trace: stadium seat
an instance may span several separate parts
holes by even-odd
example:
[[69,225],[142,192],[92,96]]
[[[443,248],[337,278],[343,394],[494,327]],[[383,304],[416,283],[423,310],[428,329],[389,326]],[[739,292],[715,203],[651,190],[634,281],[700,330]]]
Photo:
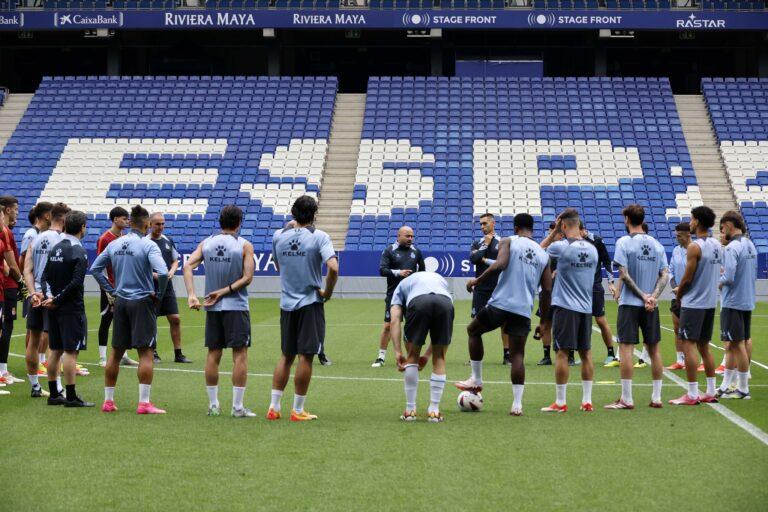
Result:
[[704,78],[702,82],[702,90],[705,97],[710,116],[720,144],[720,149],[730,182],[754,242],[759,252],[763,253],[768,252],[768,212],[766,205],[768,201],[768,79],[740,79]]
[[624,233],[621,211],[626,204],[637,201],[649,207],[648,221],[654,233],[670,251],[674,245],[673,225],[690,210],[696,182],[668,80],[653,78],[448,78],[378,77],[370,78],[346,249],[375,250],[390,241],[402,222],[416,225],[418,245],[428,250],[466,250],[476,233],[473,224],[487,210],[500,217],[500,232],[510,232],[512,215],[525,210],[538,218],[537,235],[543,235],[545,226],[562,209],[571,205],[581,210],[588,228],[604,236],[611,250],[615,240]]
[[[139,202],[170,215],[169,232],[183,251],[191,251],[197,242],[213,231],[218,210],[223,203],[237,203],[247,213],[244,228],[261,235],[248,237],[258,250],[271,248],[271,232],[258,230],[282,226],[297,194],[319,195],[337,86],[336,78],[241,77],[45,77],[0,158],[0,174],[5,190],[19,196],[21,211],[27,211],[39,199],[60,200],[95,217],[88,228],[102,231],[108,227],[107,213],[113,206]],[[176,223],[173,216],[179,221],[193,218],[192,224]],[[264,223],[251,220],[263,215]]]

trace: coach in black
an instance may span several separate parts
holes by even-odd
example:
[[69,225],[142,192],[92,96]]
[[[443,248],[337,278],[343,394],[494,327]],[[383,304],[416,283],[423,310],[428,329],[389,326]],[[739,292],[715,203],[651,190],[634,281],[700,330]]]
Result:
[[[470,260],[475,266],[475,276],[479,278],[496,259],[498,255],[498,249],[501,238],[495,231],[495,216],[490,213],[484,213],[479,220],[483,237],[473,241],[470,250]],[[475,318],[476,314],[483,309],[490,299],[497,283],[500,272],[475,287],[472,294],[472,301],[471,318]],[[503,365],[509,365],[509,336],[502,329],[503,357]]]
[[[157,317],[165,316],[168,320],[172,342],[174,347],[174,363],[192,363],[182,352],[181,331],[181,325],[177,300],[172,280],[174,275],[178,269],[180,256],[172,239],[164,234],[165,226],[165,218],[162,212],[154,212],[150,218],[150,232],[146,237],[157,245],[169,271],[167,287],[162,299],[157,305]],[[162,362],[155,348],[154,359],[156,363]],[[157,281],[155,277],[155,284],[157,289]]]
[[86,215],[79,211],[71,211],[66,216],[62,240],[50,250],[45,268],[41,278],[41,290],[49,297],[40,304],[48,310],[49,328],[48,334],[50,354],[49,366],[57,369],[62,361],[66,393],[66,397],[61,395],[55,381],[49,379],[50,393],[48,405],[63,405],[67,407],[94,407],[93,403],[83,401],[76,393],[75,386],[76,363],[78,352],[86,349],[87,337],[87,323],[84,304],[84,280],[88,267],[87,254],[80,242],[86,233]]
[[414,233],[412,228],[408,226],[402,226],[397,232],[397,241],[386,248],[381,254],[379,271],[381,276],[387,278],[387,291],[385,301],[385,311],[383,328],[380,338],[380,346],[377,357],[371,367],[377,368],[382,367],[385,363],[386,353],[390,338],[390,309],[392,296],[399,283],[412,273],[425,270],[424,258],[420,250],[413,245]]
[[605,315],[605,293],[602,283],[602,269],[604,268],[607,274],[610,285],[613,285],[612,264],[612,260],[604,243],[601,237],[586,230],[582,222],[580,225],[581,235],[585,240],[593,245],[598,252],[599,261],[595,273],[593,288],[592,315],[600,330],[602,338],[607,350],[607,356],[603,364],[606,367],[618,367],[619,361],[615,354],[613,336],[609,325]]

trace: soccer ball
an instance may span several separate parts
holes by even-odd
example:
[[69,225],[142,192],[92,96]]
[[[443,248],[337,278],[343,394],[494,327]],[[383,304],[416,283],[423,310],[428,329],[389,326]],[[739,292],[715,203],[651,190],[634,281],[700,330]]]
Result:
[[460,410],[467,412],[475,412],[481,410],[484,402],[481,394],[468,391],[464,391],[459,394],[457,401]]

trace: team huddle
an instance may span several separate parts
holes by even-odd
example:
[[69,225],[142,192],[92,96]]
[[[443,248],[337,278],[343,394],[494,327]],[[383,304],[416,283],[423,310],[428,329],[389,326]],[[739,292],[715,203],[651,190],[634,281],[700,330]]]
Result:
[[[514,236],[503,238],[495,233],[492,214],[480,218],[484,237],[472,245],[470,259],[476,266],[476,277],[465,285],[473,293],[472,319],[467,328],[471,376],[455,384],[462,392],[479,395],[483,388],[484,334],[501,329],[505,364],[510,364],[513,393],[512,416],[522,415],[525,377],[524,353],[536,301],[540,319],[535,336],[543,341],[546,356],[539,364],[552,364],[550,346],[555,349],[556,400],[541,411],[566,413],[566,387],[577,352],[580,358],[582,385],[581,411],[593,411],[592,317],[596,320],[609,354],[605,366],[620,366],[622,395],[605,409],[633,409],[632,383],[635,349],[642,339],[652,371],[651,408],[660,408],[663,368],[659,346],[661,331],[658,300],[671,276],[677,357],[674,367],[687,371],[688,391],[670,404],[694,405],[724,398],[749,399],[750,321],[755,304],[756,252],[738,212],[727,212],[720,220],[721,241],[711,236],[716,214],[705,206],[692,209],[690,222],[676,226],[678,245],[669,264],[663,246],[647,232],[642,205],[628,205],[623,212],[628,234],[617,241],[612,262],[601,240],[587,232],[575,209],[564,209],[542,242],[534,241],[534,217],[522,212],[514,217]],[[26,233],[18,252],[12,232],[18,213],[18,202],[10,196],[0,197],[0,251],[3,255],[3,301],[0,343],[0,385],[23,381],[8,373],[7,356],[17,299],[23,299],[27,324],[26,363],[32,398],[47,397],[48,405],[94,407],[76,393],[75,378],[87,372],[77,364],[78,352],[86,349],[85,276],[92,273],[101,290],[101,324],[99,328],[99,360],[105,371],[103,413],[117,412],[114,394],[121,365],[137,365],[139,385],[138,414],[164,414],[151,400],[151,388],[157,355],[157,316],[167,316],[177,364],[191,362],[182,354],[179,310],[171,279],[181,263],[173,242],[163,234],[164,217],[136,205],[130,212],[118,207],[111,211],[112,228],[99,239],[98,255],[90,267],[81,242],[87,231],[87,216],[60,203],[38,203],[29,215],[33,227]],[[314,357],[324,355],[325,325],[324,303],[331,299],[339,274],[338,259],[329,236],[313,226],[318,205],[313,197],[302,196],[292,205],[292,221],[273,235],[272,254],[280,274],[281,354],[274,371],[268,421],[282,418],[282,397],[295,362],[292,422],[318,419],[305,408]],[[374,367],[384,366],[388,343],[393,342],[399,370],[403,372],[406,404],[401,420],[415,421],[419,372],[432,360],[428,422],[443,422],[440,406],[446,382],[446,352],[453,336],[454,302],[447,280],[427,270],[411,229],[403,225],[396,241],[382,253],[380,272],[387,280],[385,322]],[[219,367],[224,349],[232,350],[232,417],[251,418],[257,415],[244,405],[251,331],[247,288],[254,275],[254,247],[239,234],[244,212],[236,206],[224,206],[219,215],[220,232],[201,241],[182,268],[190,309],[205,309],[205,375],[209,417],[222,415],[219,399]],[[727,343],[723,382],[716,388],[716,370],[710,350],[718,292],[721,300],[721,340]],[[605,316],[601,268],[609,271],[610,288],[618,302],[618,354]],[[205,268],[203,300],[198,299],[194,271],[202,264]],[[700,394],[696,377],[700,354],[707,381],[706,392]],[[49,390],[42,389],[37,378],[47,373]],[[112,325],[112,351],[107,355],[107,336]],[[131,349],[138,353],[138,363],[126,356]],[[619,270],[615,287],[609,270]],[[48,352],[45,372],[38,367]],[[323,284],[323,265],[328,273]]]

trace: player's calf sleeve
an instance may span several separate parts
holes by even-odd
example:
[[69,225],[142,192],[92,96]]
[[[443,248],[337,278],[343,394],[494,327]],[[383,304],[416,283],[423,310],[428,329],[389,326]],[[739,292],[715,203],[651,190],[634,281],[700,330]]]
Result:
[[429,412],[439,412],[439,406],[443,393],[446,381],[446,375],[440,375],[432,373],[430,377],[430,401]]
[[404,388],[406,397],[406,406],[407,410],[415,410],[419,376],[418,375],[418,365],[414,364],[410,364],[405,366]]

